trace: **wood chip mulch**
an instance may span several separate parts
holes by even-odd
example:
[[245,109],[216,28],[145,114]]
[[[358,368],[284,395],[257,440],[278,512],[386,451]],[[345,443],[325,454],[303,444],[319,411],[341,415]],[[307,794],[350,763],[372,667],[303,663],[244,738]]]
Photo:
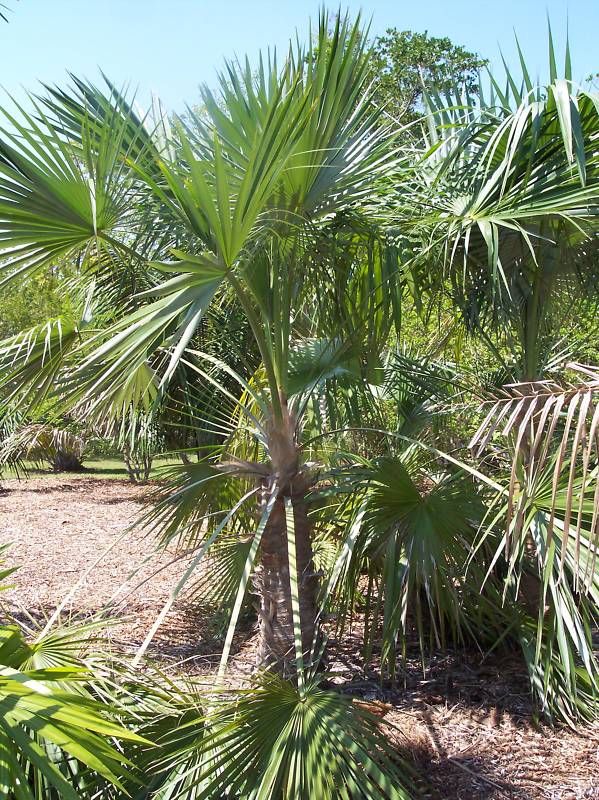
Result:
[[[400,686],[383,686],[360,669],[358,639],[353,647],[351,640],[340,648],[332,644],[329,665],[341,690],[376,708],[390,725],[391,737],[424,776],[423,796],[440,800],[599,800],[599,728],[579,732],[533,723],[526,683],[519,662],[505,657],[484,660],[475,654],[438,654],[423,677],[416,661],[408,666]],[[108,631],[114,645],[131,654],[139,647],[188,561],[184,557],[172,564],[176,551],[165,551],[145,562],[154,549],[149,533],[138,528],[128,529],[147,503],[147,488],[85,475],[2,481],[6,491],[0,495],[0,543],[11,542],[8,562],[21,567],[10,579],[13,587],[2,596],[26,622],[29,615],[43,623],[101,554],[108,550],[98,565],[92,568],[66,606],[62,616],[90,617],[102,610],[111,598],[126,619]],[[184,596],[172,608],[148,652],[173,664],[183,663],[204,672],[214,667],[221,639],[198,599]],[[239,649],[252,652],[251,627],[240,638]]]

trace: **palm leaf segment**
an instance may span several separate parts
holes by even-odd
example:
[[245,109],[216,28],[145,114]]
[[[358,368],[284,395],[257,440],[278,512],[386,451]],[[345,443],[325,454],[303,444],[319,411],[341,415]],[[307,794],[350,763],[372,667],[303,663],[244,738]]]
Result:
[[561,385],[552,380],[504,386],[504,394],[493,403],[470,443],[479,457],[494,440],[506,439],[514,453],[508,495],[506,547],[509,555],[519,549],[527,533],[531,504],[547,515],[548,521],[543,551],[546,559],[552,548],[554,535],[561,541],[557,555],[562,570],[566,561],[575,569],[575,585],[577,589],[591,590],[596,580],[597,548],[599,543],[599,483],[597,465],[599,458],[599,375],[596,369],[572,363],[568,368],[579,378],[578,382]]
[[122,779],[129,776],[129,763],[110,739],[143,743],[147,741],[109,719],[105,707],[91,699],[83,689],[87,673],[77,666],[36,667],[29,664],[36,660],[36,650],[44,650],[44,642],[31,646],[27,644],[16,626],[4,625],[0,630],[0,795],[17,800],[32,800],[48,790],[55,790],[62,799],[77,800],[80,796],[74,788],[73,772],[77,762],[116,786],[122,786]]
[[104,248],[114,249],[117,240],[113,235],[117,227],[126,228],[128,217],[127,195],[130,186],[123,158],[124,135],[128,128],[116,110],[101,131],[95,121],[87,118],[81,122],[79,146],[75,149],[64,133],[53,125],[40,105],[36,103],[36,118],[19,108],[19,117],[3,112],[10,127],[3,128],[0,150],[0,217],[2,224],[0,243],[4,248],[3,275],[27,274],[57,260],[63,255],[81,252],[86,257],[98,257]]

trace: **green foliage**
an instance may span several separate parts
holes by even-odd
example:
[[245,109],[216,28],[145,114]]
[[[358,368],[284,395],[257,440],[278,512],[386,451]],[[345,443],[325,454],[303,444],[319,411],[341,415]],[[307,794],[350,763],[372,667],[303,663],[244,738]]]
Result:
[[66,278],[62,270],[50,270],[45,273],[41,273],[22,283],[3,287],[0,296],[0,339],[4,339],[44,322],[51,318],[70,315],[72,311],[69,296],[66,290]]
[[[284,62],[227,63],[216,93],[203,89],[203,109],[180,120],[139,116],[109,81],[104,91],[74,77],[70,91],[53,90],[6,120],[0,144],[0,272],[8,285],[40,280],[55,263],[77,264],[72,306],[60,305],[61,315],[9,336],[0,345],[2,409],[30,419],[45,408],[93,426],[135,457],[151,457],[158,441],[185,455],[181,464],[169,464],[144,519],[162,546],[177,544],[192,556],[133,661],[137,667],[157,629],[203,558],[209,567],[196,588],[229,612],[218,678],[224,678],[237,623],[252,591],[260,596],[260,656],[284,675],[259,674],[251,687],[225,691],[219,682],[208,695],[125,671],[92,687],[160,746],[156,751],[132,735],[122,746],[144,777],[126,785],[139,799],[407,797],[412,775],[381,738],[377,724],[348,698],[324,689],[313,676],[322,642],[324,612],[336,614],[340,632],[356,610],[365,611],[365,658],[380,644],[382,671],[395,677],[412,631],[418,634],[423,660],[433,647],[470,642],[521,647],[541,713],[568,722],[596,718],[597,665],[592,650],[592,629],[597,623],[597,544],[596,385],[564,387],[561,400],[541,401],[563,324],[554,308],[569,296],[592,316],[599,204],[599,98],[572,84],[569,52],[563,78],[558,78],[552,44],[548,85],[534,86],[522,59],[522,81],[509,72],[506,91],[491,77],[489,99],[474,80],[480,59],[444,39],[391,31],[371,53],[360,24],[337,17],[332,32],[323,13],[314,43],[292,46]],[[79,791],[111,797],[102,777],[119,780],[118,759],[101,738],[95,702],[82,693],[93,720],[85,742],[70,715],[58,741],[51,719],[37,732],[99,773],[93,783],[68,775]],[[13,775],[26,761],[46,785],[69,759],[32,750],[27,736],[11,746]],[[484,421],[476,457],[465,446],[479,422],[478,397],[514,379],[524,378],[506,407],[498,398]],[[420,114],[420,70],[427,85],[423,139],[408,135],[380,107],[381,92],[407,120]],[[371,87],[373,59],[383,79]],[[93,744],[106,763],[88,761]],[[10,632],[11,647],[29,648]]]
[[[596,204],[599,190],[597,153],[593,143],[597,131],[599,107],[596,96],[553,74],[550,85],[533,88],[524,61],[522,83],[508,70],[505,94],[491,77],[491,95],[471,104],[465,111],[458,96],[446,99],[431,91],[427,97],[431,112],[429,128],[430,149],[418,166],[418,186],[403,195],[409,199],[409,215],[422,245],[414,260],[421,263],[422,275],[430,272],[431,259],[439,259],[446,268],[437,278],[448,282],[466,323],[472,330],[507,330],[519,352],[518,376],[533,379],[541,374],[551,357],[551,346],[557,340],[550,324],[557,319],[553,308],[568,296],[595,305],[597,270]],[[422,202],[420,220],[414,218],[414,203]],[[570,67],[566,57],[566,76]]]
[[265,674],[256,678],[250,689],[217,695],[206,715],[199,710],[195,713],[182,716],[176,729],[166,730],[160,740],[164,754],[150,765],[150,773],[154,775],[153,790],[137,797],[197,800],[214,797],[261,798],[268,800],[297,797],[341,797],[353,800],[375,796],[392,800],[402,800],[410,796],[404,786],[405,779],[394,763],[394,753],[381,734],[377,719],[339,693],[320,688],[317,680],[311,680],[300,693],[293,685],[275,676]]
[[[131,767],[118,742],[150,743],[117,722],[114,711],[91,697],[88,683],[93,676],[76,657],[77,637],[68,631],[43,635],[33,642],[26,641],[18,625],[4,622],[0,627],[0,795],[8,800],[33,800],[44,796],[78,800],[95,773],[113,786],[123,788],[122,781],[132,778]],[[14,570],[1,569],[0,576],[3,581]]]
[[468,95],[476,94],[478,86],[478,72],[488,64],[487,60],[461,46],[455,44],[447,37],[440,38],[429,36],[428,32],[420,33],[389,28],[384,36],[375,37],[372,58],[373,71],[377,76],[377,100],[385,105],[386,111],[403,124],[415,121],[424,114],[423,91],[433,88],[442,93],[458,89]]

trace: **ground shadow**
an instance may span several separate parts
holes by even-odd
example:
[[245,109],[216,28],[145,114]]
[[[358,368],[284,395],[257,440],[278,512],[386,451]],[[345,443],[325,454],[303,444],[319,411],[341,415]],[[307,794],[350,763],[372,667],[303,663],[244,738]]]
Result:
[[[104,482],[95,477],[91,472],[84,475],[79,473],[77,477],[64,478],[59,475],[60,480],[50,480],[42,485],[32,486],[24,480],[10,486],[4,486],[7,494],[13,491],[23,491],[28,493],[41,495],[67,493],[92,494],[94,503],[105,504],[115,504],[133,500],[137,501],[143,498],[143,492],[140,492],[139,497],[130,495],[104,496],[93,492]],[[131,489],[143,489],[148,488],[149,484],[134,484],[127,478],[115,478],[110,481],[111,488],[115,486]],[[47,473],[46,477],[51,477],[53,473]]]
[[493,753],[484,748],[466,757],[439,757],[424,748],[417,748],[410,748],[409,755],[413,758],[416,771],[418,775],[417,784],[422,795],[433,800],[500,800],[511,797],[515,800],[530,800],[530,793],[526,788],[507,781],[497,774],[496,763]]
[[[423,674],[418,647],[410,646],[405,662],[397,669],[396,680],[381,680],[376,648],[372,655],[373,667],[365,670],[361,657],[361,636],[357,633],[330,642],[328,664],[333,676],[330,682],[339,690],[363,703],[390,725],[390,736],[402,757],[413,764],[422,781],[420,788],[424,796],[433,800],[500,800],[507,797],[522,800],[545,796],[535,784],[531,793],[531,776],[516,768],[517,778],[505,764],[513,759],[509,740],[513,735],[524,736],[546,730],[534,722],[527,673],[520,657],[507,650],[485,658],[479,653],[466,650],[438,652],[431,657]],[[462,733],[448,738],[447,730],[453,726]],[[466,719],[469,727],[460,729]]]
[[128,473],[125,467],[120,468],[110,467],[92,467],[84,469],[84,473],[92,475],[96,475],[101,476],[101,475],[120,476],[128,480]]

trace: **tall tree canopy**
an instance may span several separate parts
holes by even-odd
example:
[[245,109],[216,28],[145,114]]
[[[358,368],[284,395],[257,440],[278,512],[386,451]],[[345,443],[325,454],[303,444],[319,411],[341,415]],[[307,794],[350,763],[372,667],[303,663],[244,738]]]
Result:
[[441,92],[459,87],[471,92],[476,91],[479,71],[489,62],[477,54],[453,43],[450,38],[429,36],[428,32],[399,31],[395,28],[389,28],[384,35],[375,38],[373,47],[372,58],[377,77],[377,97],[386,104],[386,110],[403,123],[412,121],[423,113],[422,97],[424,86],[433,86]]

